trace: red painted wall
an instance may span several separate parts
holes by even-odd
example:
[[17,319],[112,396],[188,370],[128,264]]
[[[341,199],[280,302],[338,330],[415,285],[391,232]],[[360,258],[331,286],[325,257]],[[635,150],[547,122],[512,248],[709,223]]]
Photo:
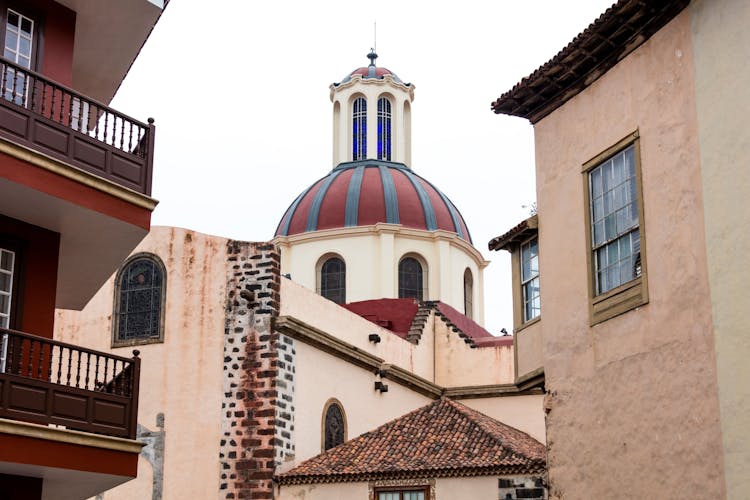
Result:
[[13,308],[17,317],[13,327],[24,332],[48,338],[53,337],[59,243],[59,234],[21,221],[0,215],[0,241],[5,240],[19,247],[20,280],[18,294],[20,308]]
[[38,37],[39,43],[36,54],[36,71],[62,84],[70,87],[72,83],[73,56],[75,33],[76,13],[52,0],[26,0],[18,4],[12,3],[10,7],[30,17],[38,24]]

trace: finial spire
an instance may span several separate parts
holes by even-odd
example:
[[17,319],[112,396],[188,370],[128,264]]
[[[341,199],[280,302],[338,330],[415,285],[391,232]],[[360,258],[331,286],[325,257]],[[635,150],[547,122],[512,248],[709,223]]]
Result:
[[379,58],[378,57],[378,55],[376,53],[374,48],[372,48],[370,52],[367,56],[370,60],[370,66],[375,66],[375,59]]

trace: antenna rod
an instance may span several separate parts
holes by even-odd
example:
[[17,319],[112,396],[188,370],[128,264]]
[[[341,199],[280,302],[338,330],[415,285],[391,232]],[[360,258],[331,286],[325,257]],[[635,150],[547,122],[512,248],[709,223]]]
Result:
[[376,53],[377,51],[377,24],[375,20],[374,23],[374,39],[373,48]]

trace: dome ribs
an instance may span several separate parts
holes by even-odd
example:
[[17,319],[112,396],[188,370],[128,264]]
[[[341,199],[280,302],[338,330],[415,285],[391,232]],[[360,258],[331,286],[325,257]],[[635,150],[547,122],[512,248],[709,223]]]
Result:
[[357,226],[358,222],[359,208],[360,192],[365,170],[365,166],[358,166],[354,171],[349,182],[346,198],[345,219],[344,225],[348,227],[353,226]]
[[389,168],[381,165],[378,168],[380,172],[385,202],[386,214],[386,223],[398,224],[400,223],[399,210],[399,203],[395,183]]

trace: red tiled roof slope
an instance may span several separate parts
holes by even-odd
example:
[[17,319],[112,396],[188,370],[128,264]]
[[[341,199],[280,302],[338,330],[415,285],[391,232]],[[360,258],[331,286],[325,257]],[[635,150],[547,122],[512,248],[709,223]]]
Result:
[[380,299],[368,300],[342,304],[343,307],[359,315],[373,323],[389,330],[396,334],[401,338],[405,338],[411,328],[412,322],[418,310],[418,303],[414,299],[404,298],[398,299]]
[[296,467],[275,477],[282,484],[324,483],[359,481],[394,478],[471,476],[498,474],[542,474],[546,467],[546,450],[544,445],[527,434],[456,402],[446,399],[441,399],[409,413],[345,443],[303,462]]

